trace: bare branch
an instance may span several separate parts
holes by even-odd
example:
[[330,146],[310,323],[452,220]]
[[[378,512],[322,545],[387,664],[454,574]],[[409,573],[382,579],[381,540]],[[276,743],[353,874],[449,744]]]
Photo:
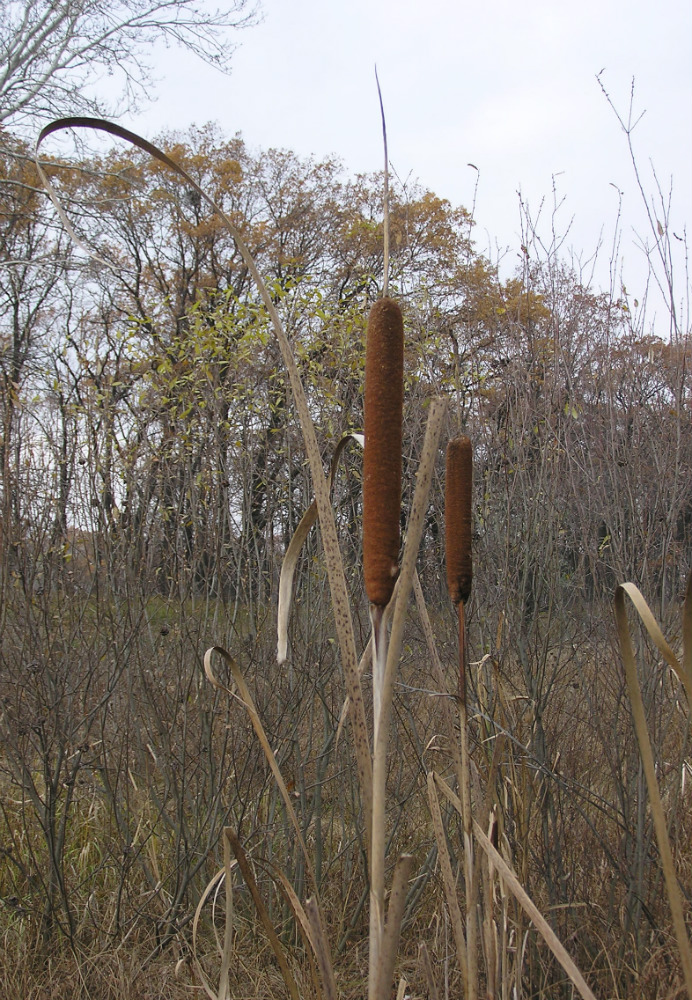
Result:
[[146,96],[152,70],[145,57],[157,40],[180,45],[223,72],[228,72],[235,47],[228,38],[231,30],[254,23],[257,13],[256,0],[228,0],[219,8],[207,8],[196,0],[123,0],[107,6],[97,0],[64,0],[58,4],[45,0],[0,0],[0,122],[16,128],[50,117],[69,113],[110,114],[116,109],[98,95],[98,81],[106,75],[120,80],[120,107],[131,107]]

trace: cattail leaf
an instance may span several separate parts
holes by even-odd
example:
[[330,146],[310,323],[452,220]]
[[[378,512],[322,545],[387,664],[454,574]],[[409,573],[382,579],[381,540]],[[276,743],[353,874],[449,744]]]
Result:
[[[423,530],[439,441],[446,410],[446,400],[436,398],[430,404],[426,429],[403,553],[401,574],[396,588],[397,594],[392,617],[391,632],[381,693],[379,717],[376,723],[376,737],[373,742],[374,755],[373,766],[371,877],[371,950],[373,943],[374,918],[379,922],[378,939],[381,943],[384,926],[384,868],[386,839],[385,828],[386,777],[387,771],[387,745],[395,678],[401,654],[404,624],[420,542]],[[374,981],[370,993],[374,992]]]
[[472,445],[468,436],[460,436],[450,441],[447,448],[446,463],[445,514],[447,586],[454,605],[466,602],[470,596],[472,584]]
[[[420,621],[425,638],[432,671],[440,693],[445,692],[446,686],[444,673],[437,648],[432,624],[428,612],[418,574],[414,572],[413,588]],[[455,720],[450,699],[442,696],[440,707],[444,723],[445,733],[451,753],[459,787],[462,787],[462,764],[459,744],[456,738]]]
[[390,705],[397,666],[400,658],[403,640],[403,632],[406,610],[411,592],[417,559],[425,523],[440,437],[447,407],[447,400],[438,397],[430,403],[419,467],[416,476],[416,484],[407,529],[402,558],[400,579],[392,619],[390,642],[388,651],[383,700]]
[[409,854],[402,854],[397,860],[389,898],[387,917],[380,955],[377,983],[377,997],[386,997],[390,995],[400,934],[407,894],[409,880],[413,866],[414,857]]
[[424,941],[419,944],[419,959],[424,969],[430,1000],[439,1000],[436,982],[426,943]]
[[363,563],[366,591],[371,604],[383,607],[387,605],[392,595],[397,575],[400,540],[401,475],[402,465],[403,355],[403,319],[399,307],[391,298],[378,300],[372,307],[368,322],[366,347],[365,410],[364,414],[365,432],[363,487]]
[[291,609],[293,580],[298,559],[303,546],[313,525],[318,521],[317,503],[313,501],[302,517],[295,531],[287,548],[282,562],[279,585],[277,617],[277,660],[280,665],[286,661],[288,646],[288,625]]

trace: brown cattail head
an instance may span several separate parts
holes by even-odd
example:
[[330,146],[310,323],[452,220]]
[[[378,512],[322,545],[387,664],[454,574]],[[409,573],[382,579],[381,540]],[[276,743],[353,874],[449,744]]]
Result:
[[366,348],[363,479],[363,557],[366,592],[371,603],[383,608],[390,601],[398,571],[399,556],[402,457],[403,363],[403,318],[398,305],[387,297],[374,303],[369,315]]
[[445,508],[447,584],[452,601],[456,605],[466,601],[470,595],[472,584],[471,512],[472,508],[472,445],[469,437],[461,436],[449,441],[446,457],[446,485]]

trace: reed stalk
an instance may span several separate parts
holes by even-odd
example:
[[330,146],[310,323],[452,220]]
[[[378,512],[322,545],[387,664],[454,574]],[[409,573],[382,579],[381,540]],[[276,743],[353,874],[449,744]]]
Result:
[[630,634],[625,602],[626,595],[631,600],[650,636],[665,660],[681,682],[687,698],[688,726],[690,722],[689,710],[692,703],[692,572],[688,578],[683,611],[683,655],[679,660],[665,638],[649,607],[638,588],[630,582],[619,585],[615,595],[615,611],[618,634],[635,729],[639,745],[642,764],[649,794],[649,801],[673,923],[688,998],[692,999],[692,949],[685,918],[685,902],[677,877],[668,831],[668,822],[666,817],[656,774],[656,769],[637,670],[635,654]]
[[460,727],[462,820],[464,831],[464,845],[466,896],[466,996],[471,1000],[476,1000],[478,985],[477,950],[477,924],[475,912],[477,888],[477,874],[474,863],[472,818],[470,794],[470,772],[468,742],[465,615],[464,606],[471,593],[472,579],[471,511],[472,507],[472,445],[468,436],[459,436],[448,443],[446,458],[445,508],[447,585],[451,599],[457,610],[459,671],[458,680],[458,706]]

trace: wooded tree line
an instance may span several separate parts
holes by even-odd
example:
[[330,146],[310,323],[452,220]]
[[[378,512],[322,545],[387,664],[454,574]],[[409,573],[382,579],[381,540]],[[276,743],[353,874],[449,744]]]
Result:
[[[281,768],[293,778],[301,821],[315,846],[317,875],[328,872],[339,955],[358,930],[367,888],[357,788],[350,756],[335,748],[343,696],[317,532],[307,542],[298,571],[288,664],[275,666],[274,609],[281,558],[313,495],[292,400],[268,319],[236,246],[202,201],[151,158],[128,149],[48,162],[48,171],[83,247],[75,243],[43,194],[29,150],[5,134],[0,167],[0,581],[3,782],[13,793],[1,807],[3,838],[0,893],[18,913],[6,940],[14,947],[27,920],[45,945],[60,933],[76,949],[139,940],[150,957],[183,937],[200,893],[218,862],[220,832],[229,822],[267,863],[278,858],[300,892],[302,872],[260,753],[230,704],[206,686],[200,664],[204,648],[220,641],[243,661]],[[496,774],[506,848],[525,886],[551,910],[564,940],[577,940],[584,965],[609,984],[612,966],[623,992],[660,943],[656,935],[667,919],[638,762],[614,652],[610,605],[615,584],[635,579],[672,629],[689,569],[692,535],[691,341],[688,330],[642,330],[627,302],[585,287],[565,260],[528,240],[509,278],[477,251],[469,213],[416,186],[395,186],[391,207],[391,285],[405,318],[404,530],[430,398],[448,396],[450,436],[462,429],[474,442],[474,590],[467,614],[473,663],[469,680],[478,772]],[[287,151],[253,151],[209,127],[160,141],[239,226],[269,285],[294,347],[327,466],[342,434],[362,429],[365,316],[383,281],[382,177],[347,177],[337,161],[308,162]],[[414,801],[439,728],[428,700],[425,647],[413,612],[395,711],[391,842],[417,850],[418,877],[406,910],[412,923],[435,871],[435,850]],[[347,448],[336,475],[333,497],[362,648],[369,628],[361,575],[361,457]],[[441,480],[433,489],[418,569],[443,650],[452,625],[444,583],[444,516]],[[651,676],[646,695],[660,760],[683,755],[674,689]],[[498,764],[489,762],[490,737],[503,730],[512,736]],[[671,808],[673,837],[686,838],[687,811]],[[668,790],[672,805],[683,801],[682,770],[674,769]],[[569,907],[586,899],[596,914],[587,927]],[[537,946],[526,961],[538,979],[547,965]]]
[[[98,256],[91,260],[72,241],[43,195],[28,151],[17,145],[2,158],[1,384],[2,432],[3,587],[18,579],[29,592],[63,577],[69,562],[73,585],[88,589],[97,571],[117,590],[127,577],[153,594],[205,593],[243,605],[271,595],[280,558],[311,495],[283,375],[264,311],[230,236],[199,198],[143,153],[119,152],[78,164],[52,164],[52,177],[80,235]],[[470,215],[421,189],[397,191],[391,208],[392,284],[406,311],[408,475],[414,472],[416,443],[426,399],[441,392],[455,399],[456,419],[474,439],[477,484],[476,546],[491,594],[510,570],[528,620],[560,584],[573,600],[588,602],[609,594],[615,581],[633,577],[665,604],[677,598],[689,564],[691,507],[689,339],[667,341],[633,326],[627,304],[583,287],[562,261],[526,254],[508,281],[474,248]],[[345,178],[337,162],[304,162],[286,151],[250,152],[239,137],[228,141],[209,129],[167,140],[170,151],[240,226],[271,287],[297,351],[327,461],[341,433],[362,427],[363,319],[382,282],[382,199],[380,177]],[[356,468],[335,489],[345,535],[357,550],[360,498]],[[430,511],[432,565],[440,559],[440,504]]]

